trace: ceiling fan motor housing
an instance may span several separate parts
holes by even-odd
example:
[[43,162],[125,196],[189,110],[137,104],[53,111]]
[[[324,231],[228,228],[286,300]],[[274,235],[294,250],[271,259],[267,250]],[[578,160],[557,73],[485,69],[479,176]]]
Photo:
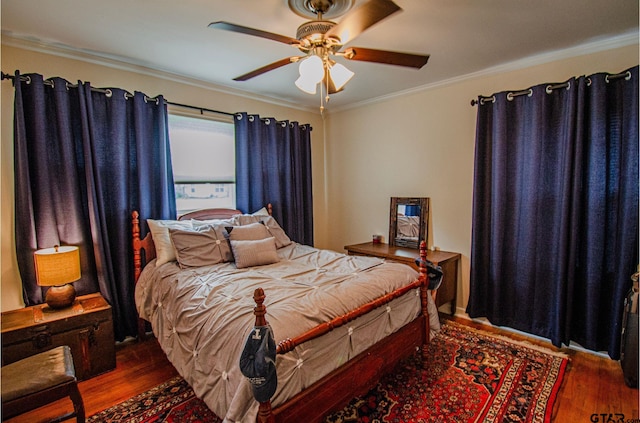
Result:
[[348,12],[355,5],[355,0],[288,0],[289,8],[298,15],[307,18],[316,18],[320,14],[329,19],[334,19]]
[[336,23],[331,21],[319,20],[313,20],[305,23],[299,26],[297,30],[296,38],[301,41],[306,40],[316,40],[322,38],[322,34],[323,35],[336,25]]

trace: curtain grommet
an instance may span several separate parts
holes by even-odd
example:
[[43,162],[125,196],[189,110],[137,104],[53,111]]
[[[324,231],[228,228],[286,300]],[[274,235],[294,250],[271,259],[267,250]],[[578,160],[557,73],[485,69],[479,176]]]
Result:
[[480,97],[479,102],[480,105],[483,105],[488,102],[495,103],[496,99],[495,95],[490,96],[492,97]]

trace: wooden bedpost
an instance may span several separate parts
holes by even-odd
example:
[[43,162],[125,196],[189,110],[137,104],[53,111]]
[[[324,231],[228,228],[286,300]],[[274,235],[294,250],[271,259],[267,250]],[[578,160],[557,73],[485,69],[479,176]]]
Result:
[[[134,284],[138,282],[142,269],[142,260],[141,255],[142,243],[140,235],[139,213],[135,209],[132,213],[132,227],[134,274]],[[138,316],[137,328],[138,334],[138,341],[142,341],[146,339],[146,321]]]
[[426,264],[427,258],[426,260],[427,253],[426,242],[422,241],[419,248],[420,260],[419,273],[420,271],[420,279],[422,283],[420,286],[420,292],[422,313],[425,320],[425,340],[421,347],[421,351],[423,363],[428,362],[428,349],[430,334],[430,322],[428,308],[428,298],[429,294],[428,290],[429,284],[429,279]]
[[135,209],[132,213],[132,226],[133,248],[134,272],[134,281],[137,282],[139,278],[141,271],[141,257],[139,243],[140,245],[140,236],[139,213]]
[[[258,288],[254,291],[254,295],[253,297],[257,307],[254,308],[255,322],[254,326],[267,326],[266,313],[266,308],[264,305],[265,296],[263,288]],[[267,401],[265,402],[260,402],[256,421],[259,423],[275,423],[275,419],[272,412],[271,401]]]

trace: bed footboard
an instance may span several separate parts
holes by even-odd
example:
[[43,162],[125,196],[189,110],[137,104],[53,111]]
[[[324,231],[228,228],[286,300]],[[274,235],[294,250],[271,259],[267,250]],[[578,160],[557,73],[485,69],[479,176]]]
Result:
[[[363,305],[356,309],[322,324],[292,339],[288,338],[280,341],[276,349],[276,354],[284,354],[292,350],[297,346],[344,325],[376,308],[382,306],[416,288],[420,289],[422,315],[400,330],[374,345],[347,363],[279,407],[273,409],[270,401],[260,402],[257,423],[274,423],[278,421],[300,421],[311,422],[322,421],[325,415],[344,405],[355,396],[363,394],[373,387],[382,375],[392,370],[396,363],[420,349],[423,362],[427,362],[427,352],[430,333],[428,310],[428,281],[427,270],[424,264],[426,260],[426,244],[422,241],[420,248],[421,265],[418,279],[406,286]],[[256,327],[267,325],[265,301],[265,294],[262,288],[257,288],[254,293],[255,306],[254,311]]]

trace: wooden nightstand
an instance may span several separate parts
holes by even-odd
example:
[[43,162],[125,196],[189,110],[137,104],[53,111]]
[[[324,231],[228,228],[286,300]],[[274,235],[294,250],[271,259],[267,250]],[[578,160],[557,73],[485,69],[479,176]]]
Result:
[[64,309],[53,309],[45,304],[33,306],[1,313],[2,359],[3,366],[26,357],[67,344],[71,349],[77,379],[83,380],[113,369],[116,365],[115,350],[115,341],[113,331],[112,311],[110,306],[101,295],[97,293],[78,297],[72,306]]
[[[435,298],[437,307],[447,303],[451,303],[451,316],[455,313],[456,307],[458,264],[461,256],[459,253],[442,251],[433,251],[427,250],[427,259],[437,265],[441,266],[443,271],[443,278],[441,286],[438,290]],[[376,244],[370,242],[360,244],[348,245],[344,247],[349,255],[354,255],[373,256],[404,263],[409,265],[418,270],[415,260],[419,255],[419,250],[394,246],[390,246],[384,243]]]

